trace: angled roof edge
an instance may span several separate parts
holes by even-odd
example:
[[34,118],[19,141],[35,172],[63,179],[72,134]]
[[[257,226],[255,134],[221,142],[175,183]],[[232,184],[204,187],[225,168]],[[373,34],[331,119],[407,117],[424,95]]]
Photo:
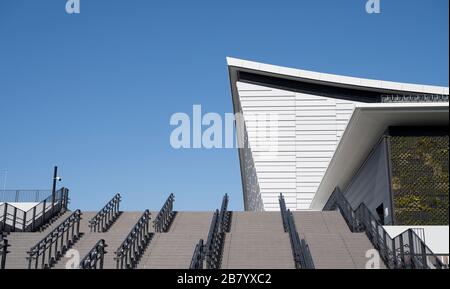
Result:
[[425,85],[419,84],[404,83],[370,79],[351,77],[310,71],[284,67],[240,59],[229,57],[226,58],[230,73],[232,67],[236,68],[239,70],[246,70],[264,73],[282,78],[293,78],[305,81],[317,82],[338,86],[347,86],[371,89],[396,91],[416,93],[449,95],[449,87]]

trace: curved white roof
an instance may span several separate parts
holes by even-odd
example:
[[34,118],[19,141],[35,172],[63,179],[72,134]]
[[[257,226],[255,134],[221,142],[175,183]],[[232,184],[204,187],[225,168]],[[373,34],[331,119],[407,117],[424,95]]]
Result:
[[280,76],[285,76],[297,78],[304,80],[307,79],[324,83],[331,83],[343,85],[355,86],[378,89],[383,89],[419,93],[447,95],[449,94],[449,87],[434,86],[418,84],[403,83],[379,80],[368,79],[344,76],[310,71],[290,68],[244,60],[235,58],[227,57],[227,63],[229,67],[233,67],[263,72]]

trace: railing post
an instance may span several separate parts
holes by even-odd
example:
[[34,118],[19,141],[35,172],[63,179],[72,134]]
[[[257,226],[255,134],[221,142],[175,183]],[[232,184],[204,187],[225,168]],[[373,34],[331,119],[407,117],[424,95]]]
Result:
[[6,254],[8,253],[7,249],[9,245],[8,244],[8,240],[6,239],[4,239],[2,240],[3,244],[1,255],[2,254],[1,260],[0,269],[5,269],[6,263]]
[[65,188],[64,186],[62,189],[62,207],[64,211],[67,211],[68,205],[68,197],[69,189]]
[[17,209],[18,208],[14,207],[13,220],[13,226],[12,224],[13,228],[14,233],[16,230],[16,221],[17,213]]
[[32,225],[32,229],[30,230],[34,231],[35,229],[36,213],[36,206],[34,206],[33,209]]
[[[46,249],[46,243],[44,243],[43,246],[42,258],[41,265],[41,269],[44,269],[45,267],[45,263],[46,251],[47,247]],[[40,255],[36,256],[39,257],[39,256]]]
[[27,252],[28,254],[28,269],[31,269],[31,266],[33,258],[30,253],[31,252]]
[[4,203],[4,209],[3,220],[2,231],[5,231],[6,230],[6,226],[7,214],[8,203]]
[[35,263],[35,267],[33,268],[37,269],[39,265],[39,251],[41,246],[39,244],[38,249],[38,253],[34,258],[35,262],[33,263]]
[[48,262],[49,266],[51,266],[52,260],[52,247],[54,240],[53,242],[54,238],[54,233],[52,233],[50,239],[51,237],[51,239],[48,249]]
[[23,217],[23,221],[22,230],[24,233],[26,229],[27,219],[27,212],[24,212]]
[[396,247],[395,240],[393,239],[391,239],[392,249],[392,251],[393,265],[396,270],[398,267],[398,263]]
[[403,238],[403,234],[402,234],[400,235],[399,236],[399,240],[400,254],[401,268],[406,268],[407,266],[405,257],[404,242]]
[[79,236],[80,220],[80,216],[78,213],[77,215],[77,219],[76,230],[76,235],[78,239]]
[[101,252],[99,267],[101,269],[103,269],[104,263],[105,246],[105,244],[106,246],[105,241],[103,241],[101,247]]
[[50,217],[51,219],[54,215],[55,201],[54,199],[51,204],[50,213]]
[[422,255],[422,259],[423,269],[428,269],[428,261],[426,250],[425,243],[422,242],[421,245]]
[[379,230],[379,226],[378,222],[375,222],[375,226],[376,234],[375,236],[376,240],[376,245],[377,249],[380,249],[380,241]]
[[[60,251],[63,252],[64,250],[68,248],[69,236],[71,230],[69,229],[71,228],[67,228],[66,231],[66,238],[65,240],[66,244],[64,244],[64,231],[61,235],[61,246]],[[73,238],[73,235],[72,236]]]
[[409,231],[408,229],[408,236],[410,255],[410,259],[412,264],[410,265],[414,266],[416,262],[415,261],[415,252],[413,236],[411,228]]
[[42,218],[41,218],[42,220],[41,225],[45,223],[46,206],[46,200],[44,200],[43,205]]

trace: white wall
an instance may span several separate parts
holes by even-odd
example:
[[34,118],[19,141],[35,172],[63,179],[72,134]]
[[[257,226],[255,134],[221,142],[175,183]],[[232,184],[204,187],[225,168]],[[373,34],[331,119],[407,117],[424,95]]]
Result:
[[[339,140],[349,120],[354,108],[354,102],[275,89],[267,87],[237,82],[238,93],[246,126],[260,194],[263,202],[264,210],[279,210],[278,199],[279,192],[284,194],[288,208],[295,210],[308,209],[326,170]],[[255,114],[271,114],[278,113],[278,127],[277,140],[279,149],[277,155],[266,149],[256,148],[257,134],[259,129],[255,120],[251,117]],[[249,190],[245,194],[253,194]]]

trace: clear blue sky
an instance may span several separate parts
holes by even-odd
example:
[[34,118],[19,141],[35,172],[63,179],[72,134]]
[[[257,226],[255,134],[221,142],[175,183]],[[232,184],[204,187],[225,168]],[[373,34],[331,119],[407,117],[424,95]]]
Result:
[[161,1],[137,0],[81,0],[81,15],[68,15],[65,11],[66,0],[0,0],[0,170],[8,169],[7,188],[51,188],[52,165],[59,164],[64,186],[71,188],[72,208],[97,211],[116,191],[124,195],[123,208],[129,210],[158,209],[171,191],[176,194],[176,210],[205,210],[217,208],[225,191],[231,195],[231,209],[242,210],[242,190],[237,151],[232,149],[222,150],[173,150],[169,144],[170,116],[176,112],[191,112],[193,104],[202,104],[203,110],[221,113],[233,112],[225,57],[229,56],[304,69],[359,77],[447,86],[449,77],[448,0],[381,0],[381,15],[365,14],[365,0],[296,0],[268,1],[258,0],[234,1],[167,0]]

